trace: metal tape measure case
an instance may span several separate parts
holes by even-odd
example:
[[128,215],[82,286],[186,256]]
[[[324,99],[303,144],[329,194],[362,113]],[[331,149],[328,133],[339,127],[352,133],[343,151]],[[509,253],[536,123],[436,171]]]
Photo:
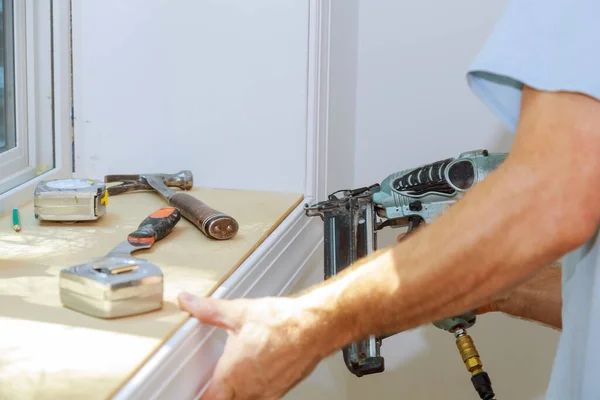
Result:
[[101,181],[88,179],[58,179],[60,180],[41,181],[37,186],[34,192],[34,209],[36,218],[43,220],[54,221],[83,221],[96,220],[103,216],[106,212],[106,207],[108,200],[108,193],[105,183]]

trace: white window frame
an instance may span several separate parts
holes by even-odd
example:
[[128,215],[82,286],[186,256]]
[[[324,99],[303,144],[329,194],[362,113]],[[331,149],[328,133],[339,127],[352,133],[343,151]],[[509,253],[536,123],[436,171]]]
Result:
[[14,0],[14,20],[15,82],[17,147],[0,154],[0,215],[7,213],[13,208],[21,207],[32,199],[35,187],[40,180],[64,178],[72,176],[72,145],[73,141],[71,71],[70,0]]

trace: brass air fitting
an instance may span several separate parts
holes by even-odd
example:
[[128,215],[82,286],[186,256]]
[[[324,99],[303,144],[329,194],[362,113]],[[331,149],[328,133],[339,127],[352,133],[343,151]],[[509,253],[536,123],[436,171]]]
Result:
[[456,340],[456,344],[465,365],[468,371],[473,375],[483,372],[483,365],[480,359],[479,354],[471,337],[468,335],[464,329],[458,329],[455,333]]

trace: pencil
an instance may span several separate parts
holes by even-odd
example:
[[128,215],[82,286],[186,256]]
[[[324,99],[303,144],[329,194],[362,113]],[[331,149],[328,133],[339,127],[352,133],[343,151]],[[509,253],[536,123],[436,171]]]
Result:
[[13,228],[15,232],[19,232],[21,229],[19,214],[19,212],[17,208],[14,208],[13,211],[12,215],[13,219]]

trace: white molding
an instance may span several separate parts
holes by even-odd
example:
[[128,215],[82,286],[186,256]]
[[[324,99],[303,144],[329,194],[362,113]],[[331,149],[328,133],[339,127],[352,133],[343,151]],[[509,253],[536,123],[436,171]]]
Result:
[[[222,352],[227,335],[224,330],[200,324],[197,319],[193,318],[187,321],[144,365],[121,389],[112,400],[135,399],[192,399],[201,394],[204,387],[210,380],[211,374]],[[301,204],[232,275],[222,284],[212,297],[229,299],[287,295],[291,291],[295,284],[316,262],[321,242],[322,225],[316,221],[305,218],[303,206]]]
[[71,82],[70,0],[52,0],[53,32],[53,68],[52,72],[54,83],[54,93],[53,111],[54,122],[53,126],[56,140],[55,145],[55,167],[42,174],[36,173],[36,177],[19,186],[12,189],[0,195],[0,215],[7,213],[14,208],[19,207],[32,200],[34,188],[40,180],[71,177],[72,153]]
[[54,50],[53,58],[54,66],[54,127],[56,137],[62,138],[55,144],[55,151],[56,173],[66,177],[72,175],[73,161],[73,130],[72,109],[73,105],[72,96],[71,28],[71,0],[53,0]]
[[306,186],[305,193],[308,201],[320,200],[326,198],[327,180],[327,151],[329,119],[329,63],[330,59],[329,55],[331,10],[331,0],[309,0],[309,49],[308,68],[307,137]]
[[[54,111],[53,86],[54,75],[61,70],[53,70],[53,63],[56,56],[53,52],[53,29],[62,29],[60,26],[53,28],[53,4],[53,0],[26,0],[28,17],[31,21],[32,29],[28,28],[28,34],[32,35],[34,46],[29,46],[27,53],[28,60],[27,64],[28,72],[27,93],[29,108],[27,122],[31,138],[36,140],[30,140],[30,154],[29,165],[35,168],[37,174],[53,169],[55,165],[53,132],[55,128],[53,124]],[[68,53],[63,56],[68,59]]]
[[[322,257],[320,252],[322,241],[322,224],[319,219],[305,217],[304,204],[326,197],[328,116],[329,108],[329,68],[330,0],[307,0],[309,5],[309,58],[307,68],[308,86],[306,135],[306,175],[304,200],[215,292],[212,297],[225,298],[248,298],[268,296],[279,296],[288,294]],[[200,324],[197,319],[191,318],[167,340],[117,393],[113,400],[134,399],[196,399],[200,397],[223,350],[227,335],[224,330]]]

